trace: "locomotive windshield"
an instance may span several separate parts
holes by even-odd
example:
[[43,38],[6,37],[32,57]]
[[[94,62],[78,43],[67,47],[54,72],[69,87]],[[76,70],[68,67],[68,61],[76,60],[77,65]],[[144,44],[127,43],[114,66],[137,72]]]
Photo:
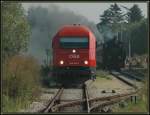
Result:
[[60,46],[64,48],[88,48],[88,38],[86,37],[62,37],[60,40]]

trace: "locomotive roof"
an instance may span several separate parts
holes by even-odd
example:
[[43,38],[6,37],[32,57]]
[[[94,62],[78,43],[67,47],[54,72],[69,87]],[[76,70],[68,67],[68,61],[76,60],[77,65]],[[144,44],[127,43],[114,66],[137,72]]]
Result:
[[61,36],[74,35],[82,35],[80,36],[84,35],[83,36],[87,35],[88,36],[91,31],[90,30],[88,27],[81,25],[66,25],[64,26],[59,30],[58,35]]

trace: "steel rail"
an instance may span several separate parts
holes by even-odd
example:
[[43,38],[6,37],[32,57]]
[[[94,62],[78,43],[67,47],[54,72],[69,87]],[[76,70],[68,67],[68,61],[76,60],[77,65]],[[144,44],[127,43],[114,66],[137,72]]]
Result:
[[80,101],[82,99],[60,99],[60,102],[71,102],[76,101]]
[[84,91],[86,103],[85,101],[86,105],[85,103],[87,111],[89,113],[90,113],[89,100],[89,98],[87,86],[85,83],[83,89]]
[[[138,88],[135,84],[130,82],[131,81],[125,80],[128,78],[123,78],[113,72],[111,72],[111,74],[119,79],[125,83],[131,86],[136,89]],[[119,72],[119,74],[120,74],[120,73]]]
[[[88,100],[88,102],[101,101],[108,101],[108,102],[112,100],[110,99],[114,99],[123,97],[127,97],[135,95],[137,92],[136,90],[135,92],[133,92],[122,94],[115,95],[111,96],[101,97],[92,98]],[[54,112],[58,110],[58,108],[67,107],[74,105],[79,105],[84,103],[85,101],[86,103],[86,99],[81,99],[83,100],[74,101],[66,103],[56,105],[51,108],[52,112]],[[91,110],[92,109],[88,110],[91,111]]]
[[134,92],[127,93],[114,95],[111,96],[99,97],[89,99],[90,102],[97,101],[103,101],[113,99],[120,97],[128,96],[135,95],[138,91],[137,90]]
[[[124,75],[128,76],[133,79],[136,79],[138,81],[142,81],[144,79],[140,77],[138,77],[132,73],[121,71],[120,73]],[[144,75],[143,74],[143,76],[144,76]]]
[[50,101],[46,107],[42,110],[39,111],[42,112],[46,113],[52,110],[50,109],[57,103],[59,103],[60,98],[64,89],[65,88],[60,88],[56,94]]
[[126,98],[129,98],[129,96],[124,96],[126,97],[119,97],[114,99],[114,98],[109,100],[108,102],[108,100],[100,103],[98,104],[96,104],[90,108],[90,111],[92,111],[92,110],[100,107],[104,107],[118,102]]

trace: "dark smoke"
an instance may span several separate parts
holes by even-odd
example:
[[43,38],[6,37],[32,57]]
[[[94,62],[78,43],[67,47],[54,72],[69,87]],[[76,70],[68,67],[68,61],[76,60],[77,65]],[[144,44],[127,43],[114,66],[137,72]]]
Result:
[[104,41],[105,42],[106,42],[112,39],[116,36],[117,36],[117,33],[112,31],[112,30],[109,26],[101,25],[99,22],[97,25],[98,31],[102,34]]
[[46,58],[46,51],[44,50],[49,49],[50,51],[50,59],[52,56],[52,50],[51,45],[53,36],[54,36],[61,26],[71,24],[82,24],[88,26],[94,33],[98,42],[102,40],[102,36],[101,35],[98,31],[95,24],[92,22],[88,21],[85,17],[74,13],[74,12],[62,9],[57,6],[53,5],[51,5],[47,8],[39,7],[30,7],[28,13],[28,19],[30,23],[32,32],[31,37],[31,41],[30,41],[28,53],[38,59],[40,63],[43,63],[43,59],[44,61]]

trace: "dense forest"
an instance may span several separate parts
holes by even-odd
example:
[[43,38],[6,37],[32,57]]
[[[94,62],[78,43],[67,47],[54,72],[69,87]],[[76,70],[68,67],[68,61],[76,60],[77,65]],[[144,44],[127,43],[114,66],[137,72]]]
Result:
[[[127,8],[125,6],[120,6],[116,4],[113,4],[106,10],[104,12],[100,17],[100,23],[97,24],[97,27],[99,31],[103,34],[104,40],[105,41],[107,41],[115,36],[117,36],[118,40],[122,40],[125,45],[126,50],[127,54],[129,50],[129,41],[131,44],[131,56],[138,55],[147,54],[148,44],[148,22],[147,18],[144,17],[140,8],[136,4],[131,7],[132,8]],[[120,9],[123,7],[125,9],[126,9],[126,13],[122,13],[124,12]]]

